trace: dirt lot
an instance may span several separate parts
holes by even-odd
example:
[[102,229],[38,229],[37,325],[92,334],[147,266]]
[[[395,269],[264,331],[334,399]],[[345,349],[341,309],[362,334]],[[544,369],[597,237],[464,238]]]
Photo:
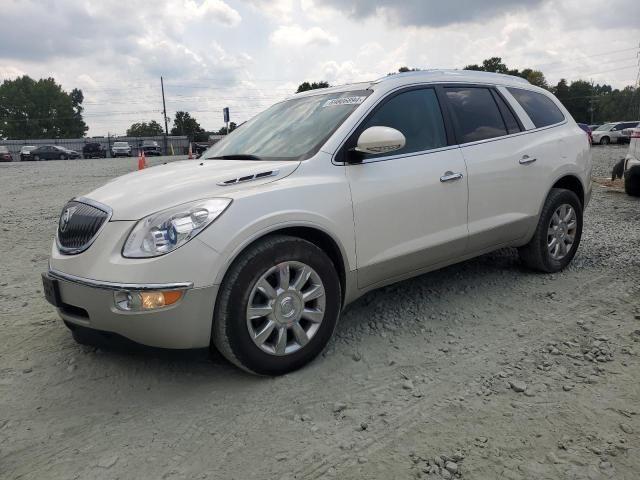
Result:
[[[557,275],[540,275],[523,270],[513,250],[504,250],[366,295],[344,313],[336,338],[322,357],[300,372],[276,379],[250,377],[217,358],[210,360],[206,352],[172,352],[78,346],[42,297],[39,273],[47,268],[47,258],[60,209],[65,201],[135,167],[135,159],[0,164],[0,242],[3,255],[0,300],[0,478],[41,479],[161,479],[200,478],[223,479],[365,478],[560,479],[638,479],[640,460],[640,201],[626,196],[619,187],[596,186],[578,255],[569,269]],[[626,150],[622,147],[594,147],[594,176],[604,177]]]

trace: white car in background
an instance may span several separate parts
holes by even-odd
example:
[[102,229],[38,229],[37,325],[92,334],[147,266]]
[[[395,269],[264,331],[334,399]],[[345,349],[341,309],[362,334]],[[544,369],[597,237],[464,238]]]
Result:
[[321,352],[331,337],[343,307],[369,291],[504,247],[517,247],[524,265],[542,272],[559,272],[571,262],[580,243],[584,210],[591,196],[591,153],[588,138],[553,94],[516,77],[472,71],[426,71],[394,75],[375,81],[305,92],[272,106],[204,152],[200,160],[176,162],[128,174],[64,205],[47,272],[43,273],[44,293],[78,340],[86,329],[114,333],[147,345],[170,348],[213,347],[246,371],[267,375],[283,374],[304,366]]
[[623,132],[627,129],[634,128],[640,125],[640,121],[628,121],[626,122],[614,122],[601,125],[592,131],[593,143],[596,144],[607,145],[611,143],[626,143],[628,137]]
[[111,149],[112,157],[125,156],[131,156],[132,152],[132,148],[128,142],[114,142]]

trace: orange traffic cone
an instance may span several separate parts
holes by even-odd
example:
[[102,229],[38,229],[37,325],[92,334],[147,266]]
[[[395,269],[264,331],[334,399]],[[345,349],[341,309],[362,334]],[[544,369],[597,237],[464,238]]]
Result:
[[144,156],[144,152],[141,151],[138,156],[138,170],[141,170],[145,168],[146,166],[145,158]]
[[191,142],[189,143],[188,152],[188,159],[193,159],[192,146]]

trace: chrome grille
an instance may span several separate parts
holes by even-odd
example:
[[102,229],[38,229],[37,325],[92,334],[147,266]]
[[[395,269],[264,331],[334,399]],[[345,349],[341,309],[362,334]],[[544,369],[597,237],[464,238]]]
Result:
[[65,205],[60,216],[56,239],[58,247],[61,252],[68,255],[80,253],[88,248],[94,241],[103,225],[109,220],[111,213],[107,207],[87,203],[77,200],[72,200]]

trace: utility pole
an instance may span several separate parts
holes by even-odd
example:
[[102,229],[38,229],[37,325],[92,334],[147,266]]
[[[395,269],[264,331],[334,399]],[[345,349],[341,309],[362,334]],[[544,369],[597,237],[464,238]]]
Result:
[[166,106],[164,90],[163,82],[163,78],[161,75],[161,88],[162,92],[163,112],[165,129],[164,144],[164,150],[165,156],[168,152],[168,144],[167,146],[168,140],[168,126],[167,119]]

